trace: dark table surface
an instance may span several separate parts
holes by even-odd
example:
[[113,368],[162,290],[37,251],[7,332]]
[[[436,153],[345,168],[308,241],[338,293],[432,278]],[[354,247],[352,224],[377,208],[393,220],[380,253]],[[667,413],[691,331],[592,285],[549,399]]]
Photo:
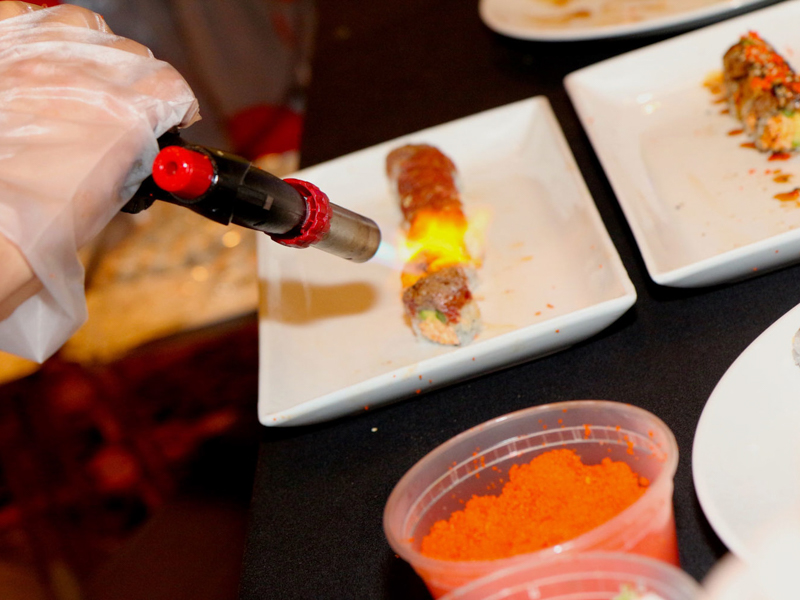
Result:
[[512,40],[493,33],[480,22],[476,1],[443,0],[433,3],[417,0],[320,0],[319,28],[303,146],[303,163],[308,166],[424,128],[532,96],[545,95],[549,99],[608,230],[639,296],[636,305],[606,331],[564,351],[356,416],[316,426],[263,430],[241,584],[241,598],[430,598],[422,582],[386,543],[382,528],[382,511],[394,484],[425,454],[461,431],[499,415],[527,407],[570,399],[607,399],[635,404],[657,414],[674,431],[680,450],[674,497],[681,566],[691,575],[701,580],[726,550],[705,519],[696,498],[691,471],[692,442],[697,423],[710,392],[738,355],[766,328],[800,301],[800,267],[791,267],[720,287],[690,290],[663,288],[650,281],[634,240],[608,182],[563,87],[563,77],[576,69],[669,37],[665,35],[574,43],[541,43]]

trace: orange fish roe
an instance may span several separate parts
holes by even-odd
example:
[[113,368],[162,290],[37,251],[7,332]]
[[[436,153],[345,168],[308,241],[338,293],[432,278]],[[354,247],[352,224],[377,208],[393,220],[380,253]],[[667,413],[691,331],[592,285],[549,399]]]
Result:
[[647,481],[639,478],[626,463],[605,458],[598,465],[585,465],[573,450],[559,449],[542,453],[526,464],[511,466],[508,480],[499,496],[473,496],[466,504],[464,509],[454,512],[449,519],[436,522],[422,541],[421,553],[429,557],[453,561],[492,560],[535,551],[562,543],[589,531],[609,520],[632,504],[645,492]]
[[746,60],[754,65],[755,69],[750,78],[750,85],[755,89],[769,90],[778,85],[784,86],[793,93],[800,93],[800,81],[792,69],[780,55],[754,31],[750,31],[746,36],[742,36],[741,41],[744,45],[744,51]]

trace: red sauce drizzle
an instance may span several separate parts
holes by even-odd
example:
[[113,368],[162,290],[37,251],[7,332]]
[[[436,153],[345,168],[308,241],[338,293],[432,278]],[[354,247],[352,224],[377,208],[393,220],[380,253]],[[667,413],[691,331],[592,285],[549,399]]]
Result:
[[773,153],[772,153],[768,160],[771,161],[783,160],[787,160],[791,158],[791,154],[786,152],[775,152]]
[[754,142],[745,142],[740,144],[740,147],[746,148],[750,148],[755,149],[756,147]]
[[780,193],[775,195],[774,198],[779,200],[783,202],[792,201],[796,201],[800,196],[800,188],[796,188],[790,192]]
[[734,130],[730,130],[727,135],[732,136],[734,136],[742,134],[744,130],[742,129],[732,129]]

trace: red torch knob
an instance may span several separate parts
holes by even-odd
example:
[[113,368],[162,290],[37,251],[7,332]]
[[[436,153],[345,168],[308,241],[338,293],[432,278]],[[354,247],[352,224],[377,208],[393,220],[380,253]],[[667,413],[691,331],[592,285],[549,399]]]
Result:
[[306,218],[299,230],[287,235],[271,235],[272,239],[282,245],[300,248],[305,248],[320,241],[330,231],[332,210],[327,195],[311,183],[295,179],[288,178],[283,181],[292,186],[303,198],[306,204]]
[[184,200],[193,200],[203,195],[210,187],[214,178],[214,166],[212,160],[204,154],[199,152],[178,146],[168,146],[159,152],[153,163],[153,179],[160,188]]

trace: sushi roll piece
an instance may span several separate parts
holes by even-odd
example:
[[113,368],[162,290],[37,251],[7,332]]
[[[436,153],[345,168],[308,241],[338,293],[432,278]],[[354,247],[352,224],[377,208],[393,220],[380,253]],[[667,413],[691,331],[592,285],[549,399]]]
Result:
[[422,277],[413,285],[403,292],[403,305],[415,334],[434,342],[445,345],[464,345],[472,341],[480,330],[481,324],[480,313],[469,287],[469,280],[461,266],[449,266]]
[[393,150],[387,157],[386,164],[387,174],[398,199],[409,232],[413,235],[418,222],[432,218],[441,221],[447,220],[459,224],[465,231],[467,223],[463,211],[458,188],[456,167],[450,159],[435,147],[425,144],[409,144]]
[[401,279],[404,290],[403,305],[414,332],[419,336],[437,343],[449,345],[461,345],[471,342],[480,330],[480,312],[470,289],[474,281],[476,268],[464,242],[467,225],[457,184],[457,172],[454,163],[438,149],[426,144],[409,144],[393,150],[387,157],[386,170],[404,217],[407,244],[415,250],[403,269]]
[[753,141],[760,151],[787,152],[796,150],[800,145],[800,79],[784,59],[773,48],[756,33],[751,31],[730,48],[723,57],[723,72],[725,92],[732,112],[742,122],[744,131]]

